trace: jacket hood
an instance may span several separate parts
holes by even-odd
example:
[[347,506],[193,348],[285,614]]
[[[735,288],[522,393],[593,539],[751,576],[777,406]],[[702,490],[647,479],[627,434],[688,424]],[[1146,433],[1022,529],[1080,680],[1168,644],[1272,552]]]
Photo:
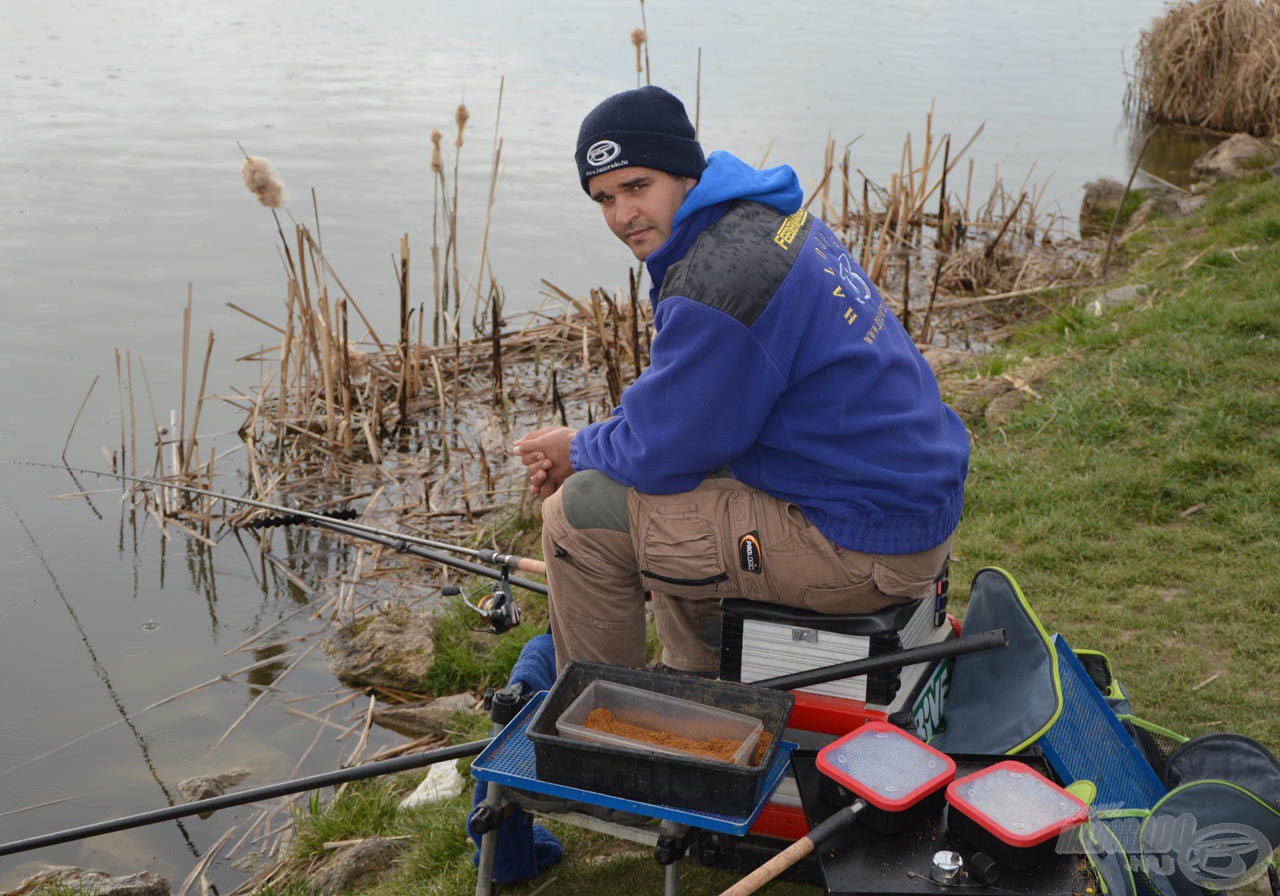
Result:
[[790,166],[784,165],[758,170],[728,152],[717,151],[710,154],[707,165],[697,185],[689,192],[674,218],[673,226],[677,226],[696,212],[714,205],[731,200],[748,200],[770,205],[786,215],[795,212],[803,201],[803,193],[796,174]]

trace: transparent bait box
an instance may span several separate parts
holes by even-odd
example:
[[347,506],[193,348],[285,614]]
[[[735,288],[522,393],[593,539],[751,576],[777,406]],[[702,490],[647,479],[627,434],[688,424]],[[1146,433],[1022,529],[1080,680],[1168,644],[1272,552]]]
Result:
[[1088,808],[1080,799],[1021,762],[1008,759],[950,783],[946,791],[950,829],[974,846],[987,853],[1000,864],[1012,870],[1029,868],[1054,855],[1058,836],[1087,819]]
[[[705,742],[717,739],[742,742],[729,761],[738,766],[750,765],[764,728],[761,719],[696,702],[603,680],[595,680],[590,683],[556,721],[555,729],[562,737],[625,748],[714,761],[727,761],[703,751],[686,749],[668,741],[678,738]],[[645,735],[606,731],[586,725],[588,716],[597,709],[609,711],[617,722],[644,730]]]

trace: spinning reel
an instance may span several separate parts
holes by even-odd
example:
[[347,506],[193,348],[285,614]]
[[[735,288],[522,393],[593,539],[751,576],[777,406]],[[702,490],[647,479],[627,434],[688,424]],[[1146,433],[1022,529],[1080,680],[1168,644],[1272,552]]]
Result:
[[472,610],[476,612],[488,627],[485,631],[496,635],[500,635],[519,625],[521,617],[517,603],[511,593],[507,568],[501,568],[499,580],[493,585],[489,594],[482,597],[474,604],[458,586],[452,585],[444,586],[441,593],[446,596],[461,596],[465,604]]

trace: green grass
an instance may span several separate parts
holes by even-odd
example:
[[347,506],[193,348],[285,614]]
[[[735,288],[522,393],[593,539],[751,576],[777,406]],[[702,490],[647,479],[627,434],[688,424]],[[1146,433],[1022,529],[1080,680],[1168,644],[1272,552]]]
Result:
[[[1220,186],[1199,216],[1184,222],[1156,221],[1126,245],[1127,271],[1096,287],[1097,294],[1128,282],[1147,287],[1139,302],[1095,317],[1084,310],[1093,293],[1026,327],[1014,341],[983,362],[989,375],[1016,370],[1024,360],[1055,360],[1034,401],[1001,427],[972,420],[973,451],[965,514],[957,537],[952,582],[959,614],[973,574],[988,565],[1013,573],[1048,630],[1062,632],[1073,646],[1106,651],[1140,715],[1187,736],[1226,729],[1255,737],[1274,750],[1280,747],[1275,688],[1280,666],[1280,267],[1280,181]],[[327,841],[373,835],[413,834],[391,880],[361,896],[440,896],[474,891],[473,847],[462,832],[471,794],[408,813],[393,812],[395,797],[417,784],[421,772],[391,784],[366,781],[328,812],[307,813],[299,822],[299,856]],[[575,895],[661,891],[663,874],[648,850],[575,828],[552,825],[566,847],[566,859],[538,880],[503,892],[532,895],[550,882],[548,892]],[[478,621],[466,608],[454,607],[441,620],[432,686],[436,692],[502,683],[523,642],[546,627],[543,601],[520,595],[530,622],[500,639],[466,631]],[[693,866],[682,874],[683,894],[718,894],[737,876]],[[460,723],[455,742],[483,736],[486,719]],[[813,893],[813,889],[775,883],[770,894]],[[514,525],[528,540],[537,527],[525,520]]]
[[1122,280],[1146,285],[1147,299],[1097,318],[1071,308],[1037,324],[1007,349],[1009,357],[1060,357],[1035,403],[999,430],[977,423],[966,510],[957,539],[956,580],[963,586],[981,566],[997,565],[1013,573],[1049,629],[1062,631],[1073,645],[1108,651],[1141,714],[1187,735],[1231,729],[1280,748],[1280,728],[1272,688],[1280,663],[1280,391],[1280,183],[1228,184],[1216,191],[1201,216],[1189,222],[1156,224],[1142,239],[1144,253]]

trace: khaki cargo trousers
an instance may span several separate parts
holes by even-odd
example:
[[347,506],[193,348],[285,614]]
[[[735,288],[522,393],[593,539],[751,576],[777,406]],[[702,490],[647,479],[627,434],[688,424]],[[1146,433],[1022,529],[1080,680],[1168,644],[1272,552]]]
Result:
[[715,674],[719,666],[720,598],[736,597],[797,607],[825,613],[864,613],[929,595],[949,553],[952,537],[928,551],[905,555],[864,554],[839,547],[822,535],[793,503],[783,502],[731,478],[709,478],[691,492],[666,495],[642,494],[595,471],[575,472],[543,505],[543,547],[550,593],[549,608],[558,671],[572,658],[638,668],[646,663],[645,592],[650,592],[662,651],[662,662],[675,669]]

